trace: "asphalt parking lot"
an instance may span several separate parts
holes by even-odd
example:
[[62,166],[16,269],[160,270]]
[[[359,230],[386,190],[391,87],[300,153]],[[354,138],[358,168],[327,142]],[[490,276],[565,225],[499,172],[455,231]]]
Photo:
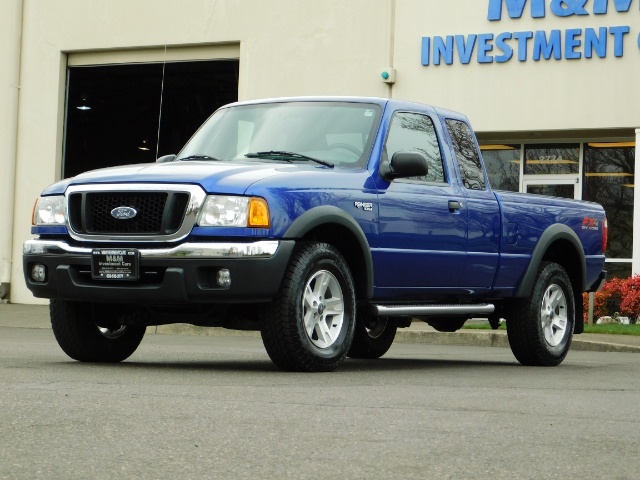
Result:
[[271,363],[258,337],[251,335],[147,335],[138,350],[124,363],[113,365],[82,364],[71,360],[61,352],[49,328],[0,327],[0,479],[229,478],[506,478],[638,478],[640,437],[637,410],[640,388],[640,354],[572,350],[561,367],[531,368],[518,365],[508,348],[407,343],[396,343],[385,357],[376,361],[348,360],[333,373],[305,374],[279,372]]

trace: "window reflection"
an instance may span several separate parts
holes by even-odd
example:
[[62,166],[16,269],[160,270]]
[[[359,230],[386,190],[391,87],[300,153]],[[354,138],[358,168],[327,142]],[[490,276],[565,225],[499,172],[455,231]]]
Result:
[[521,149],[519,145],[500,145],[502,146],[485,147],[481,147],[484,162],[492,189],[497,190],[503,190],[517,192],[519,191],[520,160],[521,156]]
[[473,133],[467,124],[461,121],[446,118],[445,122],[450,135],[462,178],[465,188],[475,190],[485,190],[485,182],[484,175],[479,155],[476,147]]
[[574,185],[570,184],[547,184],[535,185],[531,184],[527,186],[527,193],[531,193],[541,195],[573,199],[574,197]]
[[575,174],[579,173],[579,161],[580,151],[579,144],[551,144],[547,145],[529,145],[525,146],[525,160],[524,173],[527,175],[552,174]]
[[607,215],[609,240],[607,252],[607,258],[632,258],[633,232],[634,172],[635,160],[635,149],[631,147],[607,148],[597,148],[585,144],[584,153],[584,168],[583,199],[600,203],[604,208]]
[[429,182],[445,182],[442,158],[436,132],[432,121],[430,117],[423,115],[405,112],[399,112],[394,115],[385,147],[389,159],[398,151],[411,151],[423,153],[427,159],[428,173],[425,177],[412,177],[409,179]]
[[616,278],[626,279],[632,275],[632,270],[631,263],[613,262],[606,262],[604,268],[607,272],[607,279]]

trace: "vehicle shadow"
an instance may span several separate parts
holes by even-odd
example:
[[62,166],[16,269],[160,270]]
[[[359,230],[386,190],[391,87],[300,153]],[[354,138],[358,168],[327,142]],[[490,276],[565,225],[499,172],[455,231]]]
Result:
[[372,360],[348,359],[333,372],[286,372],[279,369],[267,358],[260,360],[225,359],[221,360],[214,359],[207,361],[202,360],[166,361],[142,361],[130,360],[114,364],[67,361],[69,362],[56,362],[60,367],[84,369],[85,368],[97,368],[127,370],[163,371],[222,372],[236,372],[259,373],[269,372],[285,374],[312,374],[329,373],[333,375],[344,373],[361,372],[422,371],[429,372],[445,370],[462,370],[467,371],[477,369],[498,368],[502,369],[513,368],[526,368],[514,361],[459,360],[441,359],[384,358]]

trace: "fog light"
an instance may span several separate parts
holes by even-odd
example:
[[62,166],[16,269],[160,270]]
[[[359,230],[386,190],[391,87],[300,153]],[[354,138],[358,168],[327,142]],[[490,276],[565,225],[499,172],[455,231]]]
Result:
[[223,287],[228,287],[231,285],[231,281],[230,272],[228,269],[222,269],[218,271],[217,276],[217,282],[218,286]]
[[36,264],[32,267],[31,272],[31,277],[34,281],[39,282],[44,282],[46,279],[46,268],[44,265],[40,264]]

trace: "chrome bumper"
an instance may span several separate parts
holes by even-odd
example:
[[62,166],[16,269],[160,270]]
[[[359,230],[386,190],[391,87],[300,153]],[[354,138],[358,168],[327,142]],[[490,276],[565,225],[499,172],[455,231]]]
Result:
[[[220,243],[216,242],[204,243],[186,243],[170,248],[139,248],[141,258],[167,259],[184,258],[271,258],[276,254],[280,241],[258,241],[250,243]],[[29,255],[48,254],[52,255],[61,254],[81,254],[91,255],[93,248],[71,246],[63,241],[33,239],[25,242],[23,246],[23,255]],[[109,248],[106,243],[99,248]]]

